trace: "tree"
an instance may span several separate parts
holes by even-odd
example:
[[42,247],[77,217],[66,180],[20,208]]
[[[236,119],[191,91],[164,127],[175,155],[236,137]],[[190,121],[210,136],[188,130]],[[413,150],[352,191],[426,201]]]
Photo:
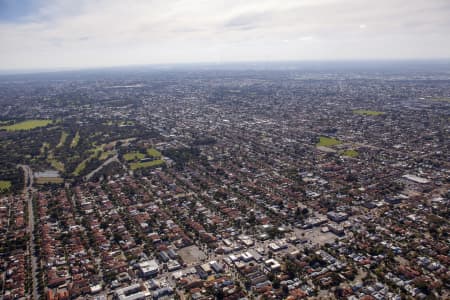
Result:
[[291,260],[289,258],[286,262],[286,272],[289,276],[291,278],[295,278],[299,272],[300,271],[296,264]]
[[279,289],[280,287],[280,281],[276,276],[272,282],[272,285],[274,289]]

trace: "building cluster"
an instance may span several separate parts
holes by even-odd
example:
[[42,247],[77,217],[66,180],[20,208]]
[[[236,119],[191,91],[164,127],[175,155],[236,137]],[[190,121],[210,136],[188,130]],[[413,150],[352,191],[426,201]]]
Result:
[[[115,157],[116,168],[98,170],[99,175],[90,180],[67,179],[65,185],[36,186],[33,195],[35,230],[30,232],[25,197],[4,197],[0,202],[1,245],[7,255],[0,255],[4,299],[19,299],[31,294],[30,255],[36,255],[39,293],[47,299],[136,299],[349,299],[445,299],[450,297],[449,176],[449,102],[432,100],[450,93],[447,81],[430,84],[401,75],[349,74],[343,80],[340,73],[244,72],[231,76],[226,73],[178,73],[161,77],[71,82],[73,91],[88,98],[70,103],[67,82],[51,83],[69,106],[58,106],[53,112],[82,127],[94,120],[122,122],[131,129],[138,125],[154,132],[152,137],[138,136],[125,140],[109,141],[120,155]],[[154,167],[131,169],[122,155],[150,147],[162,152],[165,164]],[[33,235],[37,251],[30,254],[27,235]],[[52,114],[45,101],[36,109],[42,114]]]
[[31,284],[30,252],[28,245],[28,237],[30,233],[27,226],[28,222],[27,203],[25,198],[21,196],[0,197],[0,270],[3,274],[0,278],[0,283],[3,290],[2,299],[7,300],[24,298],[30,292]]

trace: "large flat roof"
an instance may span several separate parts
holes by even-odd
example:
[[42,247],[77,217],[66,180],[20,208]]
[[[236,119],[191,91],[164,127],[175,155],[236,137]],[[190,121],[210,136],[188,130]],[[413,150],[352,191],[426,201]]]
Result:
[[408,180],[418,183],[425,184],[430,182],[430,180],[414,175],[410,174],[406,174],[402,176],[402,177]]

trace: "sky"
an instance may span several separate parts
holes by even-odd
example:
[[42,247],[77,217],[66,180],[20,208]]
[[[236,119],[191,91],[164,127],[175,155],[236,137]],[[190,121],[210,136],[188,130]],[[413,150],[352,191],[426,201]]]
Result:
[[427,59],[450,59],[450,0],[222,0],[0,0],[0,70],[18,70],[76,68],[183,63],[214,63],[264,61],[354,60]]

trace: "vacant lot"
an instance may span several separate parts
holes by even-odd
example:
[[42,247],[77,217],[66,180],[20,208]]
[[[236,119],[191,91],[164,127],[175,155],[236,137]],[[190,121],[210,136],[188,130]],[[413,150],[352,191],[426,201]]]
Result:
[[4,192],[8,191],[11,187],[11,182],[9,181],[0,180],[0,192]]
[[52,120],[29,120],[21,122],[12,125],[4,126],[0,127],[0,129],[6,129],[7,131],[11,131],[28,130],[40,127],[44,127],[52,123]]
[[207,258],[204,252],[200,250],[197,246],[193,245],[193,246],[186,247],[179,250],[178,253],[185,263],[189,265],[190,264],[197,263]]
[[330,232],[322,233],[320,227],[314,227],[316,228],[305,230],[295,228],[296,235],[303,238],[308,240],[308,243],[310,243],[313,245],[323,245],[326,243],[332,243],[337,237],[337,236]]
[[319,142],[315,145],[321,147],[319,146],[328,147],[338,145],[342,143],[342,142],[336,139],[328,137],[322,136],[320,136]]
[[369,116],[374,116],[383,115],[384,113],[384,112],[369,110],[353,110],[354,115],[355,114]]

